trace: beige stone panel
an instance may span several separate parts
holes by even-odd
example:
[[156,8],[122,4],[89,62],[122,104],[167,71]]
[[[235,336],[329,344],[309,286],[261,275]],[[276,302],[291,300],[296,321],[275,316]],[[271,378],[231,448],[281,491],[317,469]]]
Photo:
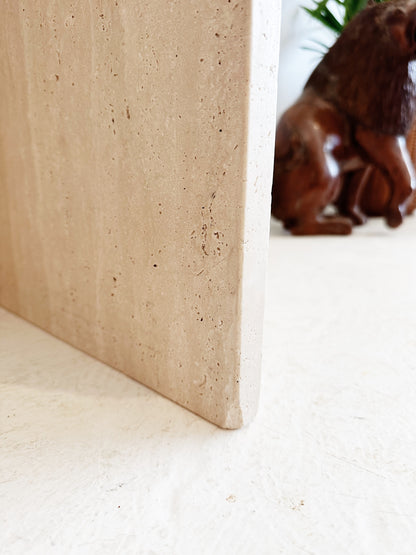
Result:
[[3,0],[0,27],[0,305],[154,389],[222,427],[237,428],[252,418],[257,404],[261,343],[262,300],[271,176],[277,49],[278,6],[266,7],[266,2],[225,0],[94,0],[78,2],[66,0]]

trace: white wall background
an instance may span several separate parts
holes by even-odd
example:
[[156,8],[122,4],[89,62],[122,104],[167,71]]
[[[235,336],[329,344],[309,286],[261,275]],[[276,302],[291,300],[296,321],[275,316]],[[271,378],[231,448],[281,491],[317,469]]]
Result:
[[310,74],[322,57],[318,52],[307,50],[307,48],[313,48],[322,49],[313,41],[319,41],[330,46],[334,39],[333,35],[304,11],[300,6],[313,7],[313,0],[282,0],[282,17],[281,44],[279,68],[279,86],[277,111],[279,118],[285,109],[289,107],[300,94]]

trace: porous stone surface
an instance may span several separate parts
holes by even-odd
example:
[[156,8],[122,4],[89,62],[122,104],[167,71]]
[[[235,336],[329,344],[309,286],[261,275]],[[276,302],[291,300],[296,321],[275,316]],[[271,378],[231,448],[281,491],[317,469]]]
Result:
[[5,1],[0,29],[0,119],[0,304],[71,344],[131,376],[222,427],[235,428],[250,420],[256,411],[259,379],[264,280],[272,165],[279,7],[262,1],[210,0],[94,1],[77,3],[67,0]]

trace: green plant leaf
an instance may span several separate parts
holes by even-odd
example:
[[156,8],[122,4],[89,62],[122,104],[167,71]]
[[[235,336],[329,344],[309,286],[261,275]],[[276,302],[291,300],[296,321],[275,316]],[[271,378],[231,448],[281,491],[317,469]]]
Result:
[[[367,6],[369,0],[314,0],[314,8],[302,7],[308,14],[338,35],[342,32],[344,28],[355,15]],[[340,21],[328,6],[335,5],[335,4],[340,7],[342,15],[342,20]],[[379,3],[390,0],[373,0],[374,2]]]
[[342,23],[338,21],[336,17],[325,7],[319,7],[312,9],[305,7],[302,8],[308,13],[315,19],[319,21],[334,32],[338,34],[342,32],[343,27]]
[[344,24],[346,24],[360,11],[365,8],[367,4],[367,0],[346,0],[344,1],[346,2],[340,3],[345,5],[345,11]]

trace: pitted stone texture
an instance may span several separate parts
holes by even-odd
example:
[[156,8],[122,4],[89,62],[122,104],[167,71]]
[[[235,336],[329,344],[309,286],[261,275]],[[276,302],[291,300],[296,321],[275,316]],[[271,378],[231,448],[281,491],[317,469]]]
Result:
[[[266,2],[207,0],[100,1],[76,3],[65,0],[16,1],[5,1],[0,36],[0,77],[3,84],[0,99],[0,304],[221,426],[234,428],[251,419],[256,407],[260,365],[262,302],[264,272],[267,242],[267,218],[271,180],[277,49],[278,7],[265,8]],[[245,200],[256,196],[261,200],[247,208]],[[246,316],[255,328],[243,333]]]

